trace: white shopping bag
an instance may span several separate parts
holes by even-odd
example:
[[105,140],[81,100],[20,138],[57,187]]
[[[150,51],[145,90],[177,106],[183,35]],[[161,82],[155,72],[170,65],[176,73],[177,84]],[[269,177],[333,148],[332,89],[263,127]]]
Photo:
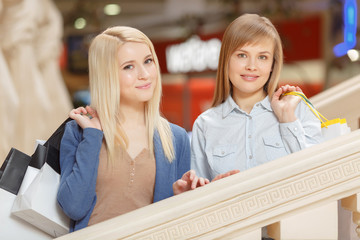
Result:
[[1,175],[0,184],[0,239],[9,240],[27,239],[28,240],[43,240],[52,239],[52,237],[23,220],[11,214],[11,209],[18,192],[30,160],[31,157],[15,149],[11,149],[0,170]]
[[339,118],[335,119],[329,120],[323,123],[322,124],[322,133],[324,140],[327,140],[346,134],[351,132],[350,126],[349,128],[346,121],[346,119],[342,119]]
[[46,162],[33,180],[26,189],[16,197],[12,210],[12,213],[17,216],[30,223],[54,237],[58,237],[63,235],[69,233],[69,228],[70,220],[63,212],[57,202],[57,193],[60,181],[60,175],[55,171],[54,171]]
[[0,187],[0,220],[1,218],[0,225],[0,239],[9,240],[16,240],[20,239],[33,240],[45,240],[54,239],[50,235],[44,232],[25,221],[11,214],[11,209],[14,201],[16,197],[16,195],[5,190]]

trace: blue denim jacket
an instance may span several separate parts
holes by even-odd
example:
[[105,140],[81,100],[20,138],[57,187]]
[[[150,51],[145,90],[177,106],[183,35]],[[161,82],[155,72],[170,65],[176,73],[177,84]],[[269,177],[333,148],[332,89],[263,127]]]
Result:
[[[96,192],[95,192],[100,151],[103,137],[103,132],[99,130],[92,128],[81,129],[75,121],[70,121],[67,125],[61,142],[60,153],[60,158],[61,176],[57,199],[61,207],[65,213],[71,219],[70,228],[70,232],[78,230],[87,226],[92,212],[96,203]],[[154,135],[154,150],[156,162],[156,171],[154,195],[154,202],[173,196],[172,184],[190,169],[190,148],[189,139],[184,129],[174,124],[170,124],[173,135],[173,142],[175,153],[175,158],[171,164],[167,159],[164,154],[160,138],[156,131]]]

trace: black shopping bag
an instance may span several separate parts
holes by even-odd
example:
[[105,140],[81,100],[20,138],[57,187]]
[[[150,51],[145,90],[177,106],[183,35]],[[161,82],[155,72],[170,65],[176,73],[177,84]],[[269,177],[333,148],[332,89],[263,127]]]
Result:
[[0,169],[0,188],[1,188],[15,195],[17,195],[28,166],[30,162],[31,157],[24,153],[12,147],[7,156]]

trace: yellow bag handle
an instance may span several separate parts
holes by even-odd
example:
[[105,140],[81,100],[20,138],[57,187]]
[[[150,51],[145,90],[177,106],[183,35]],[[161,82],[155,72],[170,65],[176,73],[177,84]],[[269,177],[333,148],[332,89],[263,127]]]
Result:
[[338,118],[330,120],[329,120],[322,115],[322,114],[318,112],[306,96],[301,92],[297,92],[293,91],[294,92],[289,92],[282,94],[285,95],[292,95],[299,96],[306,104],[315,115],[319,120],[320,120],[322,129],[323,127],[327,128],[327,126],[337,123],[343,124],[346,123],[346,119],[342,119]]

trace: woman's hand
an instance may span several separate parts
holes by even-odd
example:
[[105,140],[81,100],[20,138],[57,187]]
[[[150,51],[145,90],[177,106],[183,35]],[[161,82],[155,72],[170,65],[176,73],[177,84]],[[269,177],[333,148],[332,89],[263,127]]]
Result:
[[193,170],[189,170],[189,171],[183,174],[182,178],[176,181],[173,185],[173,189],[174,195],[176,195],[182,193],[186,191],[195,189],[195,188],[203,186],[209,183],[210,182],[208,179],[200,177],[197,177],[195,171]]
[[240,170],[231,170],[227,172],[226,173],[217,175],[211,182],[213,182],[223,178],[227,177],[231,175],[233,175],[240,172]]
[[299,96],[289,95],[281,95],[287,92],[297,91],[298,92],[302,92],[302,90],[298,87],[286,85],[281,87],[274,93],[272,98],[271,103],[272,108],[280,123],[292,122],[296,120],[297,119],[295,115],[295,110],[301,99]]
[[89,106],[84,107],[79,107],[70,111],[69,116],[70,118],[74,119],[81,128],[95,128],[101,130],[102,130],[101,124],[96,111]]

